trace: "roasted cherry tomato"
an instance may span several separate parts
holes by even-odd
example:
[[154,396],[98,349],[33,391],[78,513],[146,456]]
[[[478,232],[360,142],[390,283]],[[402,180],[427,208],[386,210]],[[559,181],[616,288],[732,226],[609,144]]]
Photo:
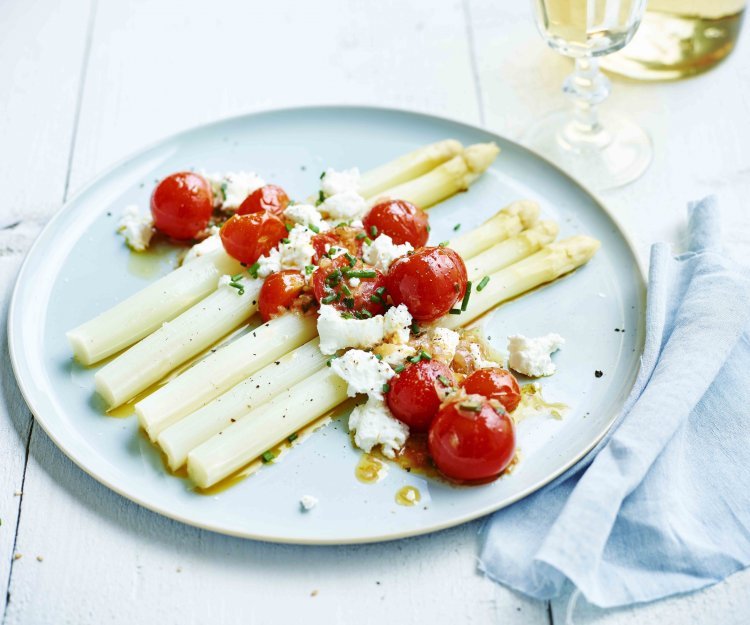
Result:
[[507,468],[513,459],[515,451],[515,427],[512,419],[499,403],[491,404],[489,400],[477,395],[470,395],[465,398],[445,404],[439,411],[430,428],[428,440],[431,455],[436,466],[446,477],[459,481],[486,481],[496,477]]
[[467,282],[466,266],[460,256],[452,249],[440,247],[425,247],[410,255],[402,256],[394,261],[387,276],[387,289],[396,305],[405,304],[414,318],[420,321],[432,321],[446,314],[465,294]]
[[281,187],[274,185],[265,185],[252,192],[242,203],[235,212],[240,215],[258,212],[270,212],[274,214],[278,217],[282,217],[283,212],[288,205],[290,200],[287,194]]
[[267,276],[260,290],[258,303],[261,316],[266,321],[290,308],[295,299],[300,295],[306,285],[305,278],[299,270],[283,270]]
[[395,244],[409,243],[415,248],[424,246],[427,242],[429,234],[427,213],[410,203],[402,200],[387,200],[376,205],[370,210],[363,221],[367,233],[372,237],[382,233],[390,236]]
[[387,404],[394,416],[416,431],[427,431],[438,411],[441,403],[449,392],[457,386],[453,373],[446,365],[435,360],[420,360],[392,378],[390,382],[390,388],[386,395]]
[[500,402],[508,412],[512,412],[519,405],[521,398],[521,393],[519,385],[515,377],[507,370],[497,367],[477,369],[465,379],[462,386],[468,394],[478,394],[490,399],[494,399]]
[[363,242],[365,237],[364,232],[360,229],[347,226],[338,226],[324,233],[317,234],[312,238],[311,242],[316,252],[312,262],[317,265],[328,251],[325,247],[345,248],[354,256],[360,257]]
[[270,250],[277,246],[281,239],[287,236],[287,232],[284,222],[270,212],[258,212],[245,215],[235,215],[222,226],[220,234],[223,245],[227,253],[238,261],[250,265],[256,262],[260,256],[266,255]]
[[199,232],[206,228],[213,211],[213,198],[211,186],[203,176],[189,172],[179,172],[171,175],[163,179],[155,188],[151,197],[150,205],[155,228],[166,235],[176,239],[185,240],[194,238]]
[[315,296],[319,303],[332,305],[343,312],[348,312],[359,318],[385,313],[385,278],[382,273],[352,256],[343,255],[333,259],[323,258],[313,276],[313,287]]

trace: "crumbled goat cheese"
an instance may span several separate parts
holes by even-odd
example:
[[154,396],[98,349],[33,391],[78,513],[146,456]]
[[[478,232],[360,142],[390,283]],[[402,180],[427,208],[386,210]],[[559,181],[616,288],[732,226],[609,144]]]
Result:
[[300,505],[303,511],[309,511],[317,505],[319,501],[316,497],[309,495],[304,495],[300,500]]
[[452,330],[439,326],[432,329],[430,338],[431,344],[431,353],[433,357],[448,365],[453,361],[460,339],[459,334]]
[[311,242],[314,233],[301,225],[296,225],[287,235],[288,243],[280,243],[277,248],[272,249],[267,255],[259,258],[258,276],[264,278],[273,273],[285,269],[296,269],[303,272],[306,266],[312,264],[312,259],[315,254],[315,250]]
[[371,244],[365,244],[363,247],[363,260],[384,273],[388,271],[393,261],[413,250],[412,244],[406,243],[399,245],[394,244],[390,236],[381,233]]
[[153,235],[153,221],[150,216],[142,215],[136,205],[129,205],[124,210],[117,227],[117,232],[123,235],[128,246],[133,250],[139,252],[144,251],[148,246]]
[[231,281],[231,276],[227,274],[224,274],[219,277],[218,282],[218,288],[224,287],[225,286],[229,286],[232,280]]
[[320,341],[319,348],[323,354],[330,355],[341,349],[350,347],[365,349],[372,348],[383,341],[384,333],[384,317],[380,314],[367,319],[344,319],[335,307],[328,305],[321,305],[317,325]]
[[384,362],[392,367],[396,367],[404,364],[407,359],[414,356],[417,350],[410,345],[404,344],[383,343],[375,348],[373,352],[381,356]]
[[348,384],[347,395],[353,397],[359,393],[365,393],[372,398],[383,400],[383,387],[395,374],[391,367],[377,358],[374,354],[357,349],[351,349],[340,357],[331,361],[331,369]]
[[253,172],[241,172],[232,172],[209,174],[204,174],[204,176],[209,182],[212,188],[215,207],[221,207],[225,210],[236,210],[239,206],[251,193],[265,184],[264,180]]
[[360,278],[353,277],[348,280],[350,286],[355,288],[359,286],[361,281]]
[[305,226],[315,226],[321,233],[331,228],[323,219],[321,213],[313,205],[307,204],[290,204],[284,211],[284,216],[288,219],[298,224]]
[[212,228],[212,234],[202,241],[192,246],[183,260],[183,265],[193,261],[202,256],[222,248],[222,244],[221,239],[218,233],[218,228],[216,228],[216,232],[213,232],[214,228]]
[[516,371],[531,377],[550,376],[555,372],[556,368],[550,357],[552,353],[560,349],[565,342],[564,338],[557,334],[551,333],[545,336],[534,338],[529,338],[522,335],[510,336],[508,340],[509,366]]
[[405,304],[400,304],[399,306],[393,307],[388,310],[385,315],[384,331],[385,333],[385,340],[389,342],[403,344],[407,343],[410,337],[410,331],[413,319]]
[[474,368],[478,369],[500,367],[499,363],[494,361],[485,359],[480,346],[478,343],[470,343],[468,349],[469,349],[469,353],[473,362]]
[[346,191],[328,197],[319,207],[320,211],[328,216],[331,220],[340,221],[344,221],[356,219],[361,219],[366,213],[368,209],[365,200],[358,194],[354,191]]
[[381,446],[382,453],[389,458],[395,457],[395,453],[402,448],[409,434],[409,430],[407,426],[392,416],[385,403],[379,400],[370,398],[365,404],[355,407],[349,418],[349,429],[354,432],[354,441],[357,446],[368,453],[377,445]]
[[349,225],[354,228],[364,229],[364,225],[362,220],[360,219],[356,219],[352,221],[351,221]]
[[352,192],[357,193],[359,185],[360,173],[357,167],[347,170],[337,171],[329,167],[325,172],[321,180],[321,189],[326,196],[333,196],[341,193]]

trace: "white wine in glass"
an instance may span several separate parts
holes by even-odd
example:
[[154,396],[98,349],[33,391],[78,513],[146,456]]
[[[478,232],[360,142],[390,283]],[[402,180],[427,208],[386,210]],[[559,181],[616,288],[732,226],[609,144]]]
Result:
[[551,48],[575,59],[575,70],[565,81],[563,90],[573,103],[571,109],[552,114],[536,123],[524,136],[524,143],[551,160],[592,188],[602,190],[623,185],[639,177],[649,165],[652,153],[650,138],[638,125],[621,116],[600,114],[598,107],[610,93],[610,82],[599,70],[598,57],[610,54],[624,47],[635,34],[643,14],[646,0],[534,0],[538,29]]
[[607,71],[639,80],[673,80],[701,73],[714,67],[731,53],[739,36],[747,0],[649,0],[640,28],[630,44],[620,51],[604,59],[601,66]]

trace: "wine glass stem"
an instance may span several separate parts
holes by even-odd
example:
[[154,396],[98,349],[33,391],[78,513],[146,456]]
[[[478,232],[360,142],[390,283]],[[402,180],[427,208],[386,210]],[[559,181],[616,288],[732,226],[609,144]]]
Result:
[[610,81],[600,72],[598,62],[595,58],[588,56],[575,58],[575,70],[566,80],[563,87],[563,91],[573,102],[573,113],[572,118],[562,130],[558,139],[566,148],[579,151],[601,149],[610,143],[611,137],[604,127],[599,123],[598,106],[608,97],[610,90]]

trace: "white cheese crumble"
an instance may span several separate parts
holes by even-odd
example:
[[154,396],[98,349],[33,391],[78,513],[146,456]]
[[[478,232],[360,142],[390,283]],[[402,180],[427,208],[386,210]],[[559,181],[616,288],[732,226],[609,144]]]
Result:
[[318,504],[319,500],[315,497],[311,495],[305,495],[300,498],[300,505],[303,511],[308,511],[314,508]]
[[203,174],[210,184],[212,188],[215,207],[221,207],[225,210],[236,210],[245,199],[255,190],[265,185],[265,181],[253,172],[238,171],[240,172],[232,172],[208,174]]
[[374,354],[357,349],[351,349],[340,357],[331,361],[331,369],[348,384],[347,395],[352,398],[359,393],[366,393],[371,398],[383,400],[383,387],[395,374],[391,367],[377,358]]
[[529,338],[522,335],[511,335],[508,340],[509,366],[516,371],[530,377],[548,376],[553,374],[557,368],[550,358],[552,353],[560,349],[566,341],[559,334],[551,333],[544,336],[535,338]]
[[314,233],[303,226],[297,225],[287,234],[288,243],[280,243],[277,248],[272,249],[269,254],[258,259],[258,276],[264,278],[273,273],[285,269],[296,269],[304,272],[306,266],[311,265],[315,250],[311,242]]
[[350,286],[355,288],[359,286],[361,281],[360,278],[353,277],[348,280]]
[[494,361],[485,359],[479,344],[475,343],[471,343],[468,347],[470,356],[471,356],[473,363],[475,369],[500,367],[500,364]]
[[412,244],[406,243],[400,245],[394,244],[390,236],[381,233],[371,244],[363,246],[363,260],[384,273],[388,271],[393,261],[413,250]]
[[202,241],[192,246],[183,260],[183,265],[193,261],[202,256],[222,248],[222,243],[219,234],[218,235],[219,229],[215,226],[211,228],[211,235]]
[[312,204],[290,204],[284,211],[284,216],[288,219],[298,224],[305,226],[315,226],[321,233],[331,228],[323,219],[321,214]]
[[458,333],[450,329],[438,326],[432,329],[430,338],[431,344],[431,353],[433,357],[448,365],[453,361],[460,338]]
[[150,215],[142,215],[136,205],[129,205],[124,210],[117,227],[117,232],[123,235],[128,246],[134,251],[141,252],[147,249],[154,233],[153,226],[153,221]]
[[391,343],[406,344],[410,337],[410,331],[413,319],[405,304],[400,304],[399,306],[393,307],[386,312],[384,322],[384,328],[385,340]]
[[367,452],[371,451],[373,447],[380,445],[383,454],[389,458],[394,458],[397,451],[402,448],[409,434],[408,426],[393,417],[385,403],[377,399],[370,398],[365,404],[355,407],[349,418],[349,429],[354,432],[354,441],[357,446]]
[[319,206],[319,210],[326,215],[332,220],[337,221],[345,221],[358,219],[362,219],[368,210],[366,202],[363,197],[354,191],[345,191],[326,198],[324,202]]
[[231,276],[227,274],[224,274],[219,277],[218,282],[218,288],[224,287],[228,287],[232,280],[231,281]]
[[337,171],[331,168],[327,168],[321,180],[321,189],[326,196],[331,196],[342,193],[351,192],[358,193],[360,174],[358,168]]
[[330,355],[341,349],[351,347],[365,349],[374,347],[383,341],[384,333],[384,317],[380,314],[367,319],[344,319],[336,308],[330,305],[321,305],[317,325],[320,341],[319,348],[323,354]]

